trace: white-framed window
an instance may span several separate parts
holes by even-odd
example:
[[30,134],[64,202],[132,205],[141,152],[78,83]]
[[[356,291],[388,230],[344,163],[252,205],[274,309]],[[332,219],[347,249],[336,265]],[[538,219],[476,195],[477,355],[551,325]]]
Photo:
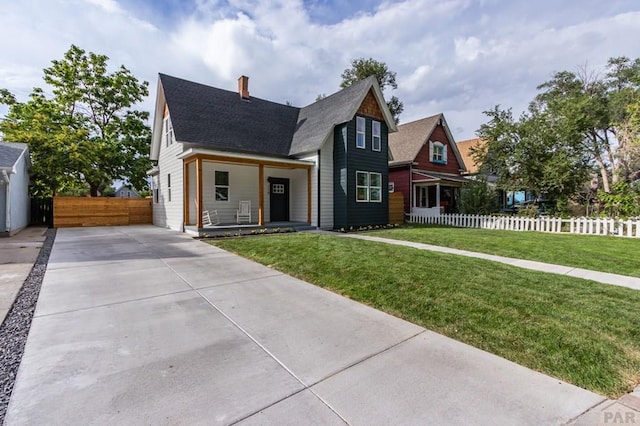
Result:
[[369,202],[369,172],[357,171],[356,174],[356,202]]
[[272,187],[272,193],[275,194],[285,194],[285,185],[283,184],[273,184]]
[[434,163],[445,164],[447,163],[447,152],[446,147],[443,143],[435,141],[429,141],[429,155],[430,161]]
[[214,179],[215,193],[215,200],[218,202],[229,202],[229,171],[220,171],[216,170]]
[[382,174],[376,172],[356,171],[356,202],[382,202]]
[[364,117],[356,117],[356,148],[366,149],[366,121]]
[[369,185],[370,183],[369,192],[369,202],[382,202],[382,177],[381,173],[371,172],[369,174]]
[[163,120],[163,137],[165,140],[165,146],[168,147],[169,145],[173,143],[174,136],[173,131],[172,122],[171,124],[170,116],[167,115]]
[[372,121],[372,150],[375,151],[381,151],[381,123],[377,121],[373,120],[375,121]]
[[170,202],[171,202],[171,175],[169,174],[167,174],[167,201]]
[[389,182],[388,185],[388,192],[391,193],[395,192],[395,186],[394,182]]

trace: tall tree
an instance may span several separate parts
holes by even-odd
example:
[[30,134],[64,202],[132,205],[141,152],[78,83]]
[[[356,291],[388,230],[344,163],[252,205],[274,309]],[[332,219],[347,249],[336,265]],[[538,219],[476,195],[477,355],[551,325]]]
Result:
[[[36,88],[27,103],[18,103],[8,91],[0,92],[0,100],[9,103],[9,112],[0,125],[4,140],[27,143],[34,158],[34,175],[43,192],[48,185],[49,194],[54,194],[68,181],[83,181],[89,186],[91,196],[97,196],[100,188],[109,185],[113,180],[120,179],[142,189],[147,186],[145,173],[150,167],[148,152],[150,140],[150,128],[145,124],[149,114],[131,108],[148,94],[148,81],[139,82],[124,65],[112,73],[107,71],[108,56],[88,53],[73,44],[62,60],[54,60],[51,67],[44,69],[44,81],[53,88],[53,97],[46,99],[43,89]],[[46,164],[46,158],[50,158],[50,164]]]
[[603,189],[606,193],[611,192],[611,186],[621,181],[627,181],[637,172],[633,170],[633,157],[629,154],[633,153],[634,139],[630,129],[630,121],[629,106],[635,102],[640,94],[640,58],[633,61],[625,57],[610,58],[604,78],[584,67],[576,73],[565,71],[556,73],[553,78],[538,87],[542,91],[534,101],[540,109],[544,109],[551,115],[558,119],[562,119],[566,126],[566,131],[581,135],[584,150],[590,154],[599,170]]
[[552,199],[561,199],[570,197],[584,181],[590,169],[587,158],[582,151],[579,139],[564,131],[562,123],[557,123],[553,117],[532,103],[528,111],[515,120],[510,110],[502,110],[498,107],[484,113],[490,118],[489,122],[481,126],[477,134],[488,142],[480,149],[473,149],[472,154],[476,162],[481,165],[481,171],[497,175],[497,183],[500,188],[509,191],[513,191],[526,189],[533,192],[536,197],[543,195]]
[[[372,58],[367,59],[362,58],[352,60],[351,64],[351,68],[345,69],[341,75],[342,81],[341,88],[346,88],[354,83],[365,79],[370,76],[375,76],[382,91],[386,88],[390,86],[393,90],[397,89],[396,77],[396,73],[388,69],[386,63],[375,60]],[[387,101],[387,105],[397,125],[400,114],[404,111],[403,103],[395,96],[393,96]]]

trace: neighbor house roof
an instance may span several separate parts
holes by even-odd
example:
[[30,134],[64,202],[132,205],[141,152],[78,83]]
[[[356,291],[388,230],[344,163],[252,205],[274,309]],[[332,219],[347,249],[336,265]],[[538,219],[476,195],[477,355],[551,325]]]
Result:
[[486,143],[484,139],[478,138],[474,138],[467,140],[458,142],[457,145],[467,170],[471,174],[476,174],[479,170],[479,165],[476,165],[471,154],[471,147],[482,147]]
[[429,141],[433,132],[440,123],[443,126],[453,152],[456,157],[462,169],[465,167],[452,135],[447,124],[443,114],[442,113],[404,124],[398,126],[398,132],[389,135],[389,145],[394,159],[388,164],[391,166],[397,166],[403,164],[409,164],[414,162],[424,144]]
[[0,169],[12,170],[19,159],[28,149],[27,144],[22,143],[4,142],[0,142]]
[[397,126],[399,131],[389,137],[389,143],[392,153],[394,161],[391,163],[408,163],[413,162],[424,144],[432,134],[443,114],[439,114]]
[[334,126],[352,119],[370,89],[379,103],[390,131],[396,131],[395,123],[387,107],[374,76],[356,83],[334,94],[303,108],[298,108],[253,97],[244,100],[238,92],[225,90],[166,75],[160,73],[154,127],[154,138],[152,144],[152,159],[158,159],[163,107],[165,101],[168,108],[176,140],[218,150],[286,157],[318,150],[333,133]]

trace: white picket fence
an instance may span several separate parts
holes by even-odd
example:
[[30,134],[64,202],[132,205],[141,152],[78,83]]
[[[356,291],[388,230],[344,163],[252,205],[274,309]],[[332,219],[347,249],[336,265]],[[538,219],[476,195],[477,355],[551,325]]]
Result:
[[565,233],[589,235],[610,235],[627,237],[640,238],[640,219],[628,220],[623,220],[607,218],[573,218],[567,219],[551,217],[539,217],[535,218],[515,216],[501,216],[454,214],[446,214],[434,215],[415,211],[407,216],[407,223],[443,225],[458,227],[521,231],[534,231],[556,233]]

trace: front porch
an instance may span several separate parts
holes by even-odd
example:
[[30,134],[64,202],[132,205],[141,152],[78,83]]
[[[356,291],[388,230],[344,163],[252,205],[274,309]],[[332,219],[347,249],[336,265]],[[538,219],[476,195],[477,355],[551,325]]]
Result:
[[457,212],[460,189],[467,180],[463,177],[439,173],[418,171],[414,170],[412,176],[412,212],[418,210],[436,215],[443,213],[453,213]]
[[315,227],[305,222],[285,221],[287,222],[270,222],[263,225],[253,224],[246,224],[228,223],[197,228],[196,226],[185,226],[184,232],[191,235],[199,237],[206,237],[233,236],[237,234],[242,235],[246,235],[266,233],[276,233],[275,230],[281,230],[284,232],[295,232],[311,230],[315,229]]
[[[196,235],[208,234],[220,232],[231,232],[235,230],[267,227],[311,225],[312,184],[311,173],[314,163],[306,161],[287,159],[276,159],[257,156],[189,149],[182,155],[184,171],[184,231]],[[203,212],[209,212],[210,216],[215,217],[211,226],[203,226]],[[249,208],[239,216],[241,203]]]

